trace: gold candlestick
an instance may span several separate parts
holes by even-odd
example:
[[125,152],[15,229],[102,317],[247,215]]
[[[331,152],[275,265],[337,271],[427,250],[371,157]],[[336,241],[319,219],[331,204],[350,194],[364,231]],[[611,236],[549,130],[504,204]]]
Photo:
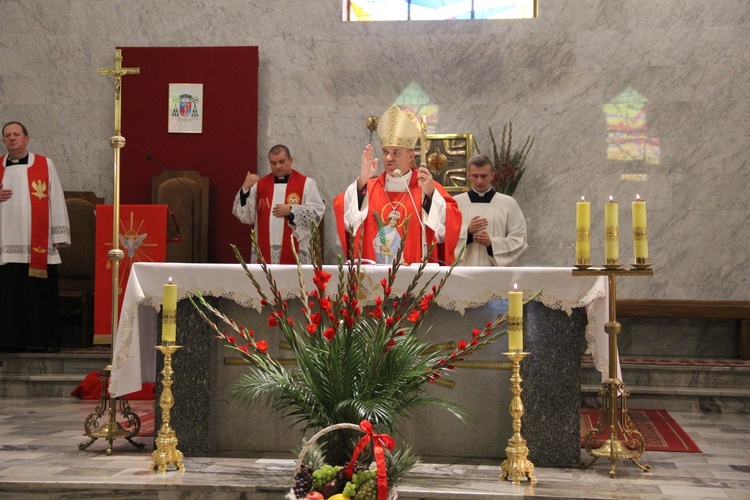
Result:
[[501,480],[511,480],[513,484],[520,485],[520,480],[523,475],[532,483],[536,483],[537,479],[533,474],[534,466],[532,462],[528,460],[528,448],[525,440],[521,435],[521,418],[524,413],[524,407],[520,395],[522,391],[521,386],[522,379],[520,375],[520,361],[530,353],[517,351],[502,353],[512,361],[511,390],[513,396],[510,405],[510,413],[513,418],[513,435],[508,441],[508,447],[506,447],[506,458],[501,465],[503,471],[500,477]]
[[152,453],[152,463],[151,470],[157,469],[157,473],[165,473],[167,466],[173,464],[181,471],[185,471],[182,461],[183,455],[177,448],[178,440],[174,431],[170,426],[171,407],[175,404],[171,389],[173,372],[171,364],[172,353],[183,346],[174,345],[170,342],[165,342],[160,346],[154,347],[164,355],[164,366],[161,372],[163,389],[159,400],[159,404],[162,410],[162,424],[156,439],[156,448]]
[[[653,276],[653,269],[593,269],[591,270],[572,270],[573,276],[607,276],[609,287],[609,320],[605,325],[605,330],[609,336],[609,374],[599,393],[602,403],[601,413],[596,425],[584,438],[584,446],[588,454],[594,457],[580,466],[585,469],[602,457],[607,457],[611,461],[610,477],[614,478],[616,470],[616,461],[627,459],[646,473],[651,470],[651,466],[639,464],[638,458],[645,452],[645,439],[630,419],[627,408],[627,398],[630,394],[622,380],[618,378],[618,356],[617,337],[621,330],[621,325],[616,320],[616,278],[621,275],[640,276]],[[603,435],[609,435],[601,445],[598,438]],[[618,439],[618,428],[622,429],[623,439]]]

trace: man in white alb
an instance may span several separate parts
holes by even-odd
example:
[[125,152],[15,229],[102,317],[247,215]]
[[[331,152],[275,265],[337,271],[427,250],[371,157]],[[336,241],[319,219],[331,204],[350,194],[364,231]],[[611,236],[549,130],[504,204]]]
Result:
[[[287,147],[280,144],[272,147],[268,154],[271,173],[261,178],[256,174],[248,172],[244,182],[234,201],[233,214],[243,223],[255,226],[256,239],[265,262],[272,264],[296,264],[292,246],[292,236],[301,264],[311,264],[311,257],[309,249],[312,223],[319,224],[325,212],[325,206],[314,180],[292,169],[293,160]],[[258,262],[258,257],[253,250],[251,262]]]
[[463,215],[463,220],[459,242],[456,248],[456,257],[465,243],[466,247],[458,265],[473,266],[509,266],[527,249],[526,234],[526,223],[520,208],[514,198],[497,192],[491,187],[495,174],[491,160],[487,155],[480,154],[471,158],[468,163],[467,174],[472,187],[471,191],[454,196]]
[[61,263],[58,247],[70,245],[70,225],[62,187],[52,160],[27,150],[29,135],[25,126],[18,122],[9,122],[3,126],[2,133],[7,155],[0,156],[0,351],[22,351],[26,350],[56,352],[60,351],[61,335],[59,316],[57,265]]

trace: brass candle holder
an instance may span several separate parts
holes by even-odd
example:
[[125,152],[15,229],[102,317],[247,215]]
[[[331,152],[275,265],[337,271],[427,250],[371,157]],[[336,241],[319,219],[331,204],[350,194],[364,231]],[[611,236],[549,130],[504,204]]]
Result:
[[[616,276],[653,276],[653,269],[635,268],[637,269],[607,269],[573,270],[573,276],[607,276],[609,285],[609,320],[605,325],[605,330],[609,336],[609,374],[599,393],[602,404],[601,413],[595,426],[584,438],[584,446],[588,454],[593,457],[590,461],[580,464],[583,469],[587,468],[600,458],[607,458],[611,461],[610,477],[615,478],[617,460],[628,460],[645,472],[651,471],[651,466],[641,464],[638,460],[645,451],[645,439],[629,417],[627,406],[627,398],[630,394],[622,380],[618,376],[618,356],[617,337],[621,330],[621,325],[616,320]],[[599,436],[609,436],[603,443],[599,442]],[[623,440],[618,437],[618,430],[622,431]]]
[[529,451],[525,440],[521,435],[521,418],[524,413],[524,406],[520,395],[522,391],[521,386],[522,379],[520,375],[520,361],[530,353],[518,351],[512,351],[502,353],[512,361],[511,390],[513,394],[509,408],[513,421],[513,435],[508,441],[506,449],[506,458],[501,465],[502,472],[499,480],[511,480],[513,484],[520,485],[520,480],[524,475],[532,484],[538,481],[533,473],[535,465],[527,459]]
[[174,403],[174,398],[171,390],[173,370],[171,364],[172,354],[182,346],[174,345],[170,342],[165,342],[160,346],[155,346],[164,356],[164,366],[161,372],[163,389],[159,400],[159,404],[162,410],[162,423],[156,439],[156,448],[152,453],[152,461],[151,470],[156,469],[158,473],[165,473],[168,465],[175,465],[179,471],[185,472],[185,468],[182,464],[183,454],[177,448],[178,440],[174,431],[170,426],[171,408]]

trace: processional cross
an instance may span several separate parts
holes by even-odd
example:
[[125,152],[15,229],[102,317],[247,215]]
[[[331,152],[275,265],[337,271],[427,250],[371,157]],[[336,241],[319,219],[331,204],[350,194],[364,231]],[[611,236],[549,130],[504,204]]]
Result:
[[[80,450],[85,449],[100,437],[107,440],[109,444],[106,454],[111,455],[113,440],[122,437],[141,450],[146,444],[136,442],[130,439],[140,431],[140,418],[131,409],[128,402],[124,397],[116,398],[108,395],[110,375],[114,361],[119,303],[119,262],[124,258],[124,253],[119,247],[120,171],[120,149],[125,146],[125,139],[121,134],[121,102],[122,76],[130,74],[139,74],[140,68],[122,68],[122,49],[116,49],[113,68],[97,68],[98,75],[113,75],[115,79],[115,97],[114,134],[108,141],[114,152],[113,169],[114,181],[113,222],[113,239],[112,248],[108,253],[108,257],[112,264],[112,318],[111,329],[112,363],[103,370],[101,377],[102,386],[101,395],[94,412],[88,416],[84,424],[85,433],[91,439],[87,442],[78,444]],[[127,422],[128,430],[124,429],[116,419],[116,407],[118,400],[121,414]],[[108,409],[108,421],[100,426],[99,421]]]

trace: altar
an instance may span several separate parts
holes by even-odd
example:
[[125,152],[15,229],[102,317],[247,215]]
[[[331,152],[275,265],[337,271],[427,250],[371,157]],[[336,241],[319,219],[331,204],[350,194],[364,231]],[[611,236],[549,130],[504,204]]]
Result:
[[[522,432],[530,450],[529,458],[538,466],[574,466],[580,462],[580,354],[588,348],[600,371],[607,373],[607,280],[603,277],[573,277],[570,268],[455,268],[434,307],[428,314],[430,343],[457,341],[506,311],[507,293],[516,282],[527,298],[541,290],[541,294],[525,308],[525,349],[531,353],[522,363],[524,415]],[[224,453],[285,452],[299,443],[300,432],[259,405],[246,408],[228,396],[228,387],[247,369],[233,352],[223,348],[187,299],[178,304],[177,343],[184,347],[173,356],[175,405],[171,412],[171,425],[180,440],[180,450],[189,455]],[[283,346],[266,327],[257,292],[239,264],[135,263],[123,301],[121,318],[115,341],[110,390],[115,397],[140,389],[142,381],[154,381],[161,361],[156,355],[159,326],[157,314],[162,300],[162,286],[170,277],[178,286],[180,300],[198,291],[210,300],[225,314],[255,330],[257,338],[267,338],[271,355],[285,357]],[[501,353],[507,351],[507,336],[472,356],[441,385],[430,384],[429,391],[463,405],[473,417],[468,427],[445,412],[424,408],[402,424],[397,441],[411,444],[415,452],[424,456],[503,458],[512,429],[508,407],[510,400],[508,361]],[[295,266],[269,266],[283,296],[291,300],[299,295],[299,278]],[[380,282],[389,268],[380,266],[364,266],[362,302],[372,301],[381,291]],[[401,267],[393,292],[402,293],[416,272],[416,266]],[[440,279],[449,268],[429,267],[425,274]],[[250,270],[263,285],[266,281],[259,266],[250,266]],[[305,282],[312,284],[312,266],[302,266]],[[326,265],[325,270],[335,275],[329,286],[335,287],[338,268]]]

